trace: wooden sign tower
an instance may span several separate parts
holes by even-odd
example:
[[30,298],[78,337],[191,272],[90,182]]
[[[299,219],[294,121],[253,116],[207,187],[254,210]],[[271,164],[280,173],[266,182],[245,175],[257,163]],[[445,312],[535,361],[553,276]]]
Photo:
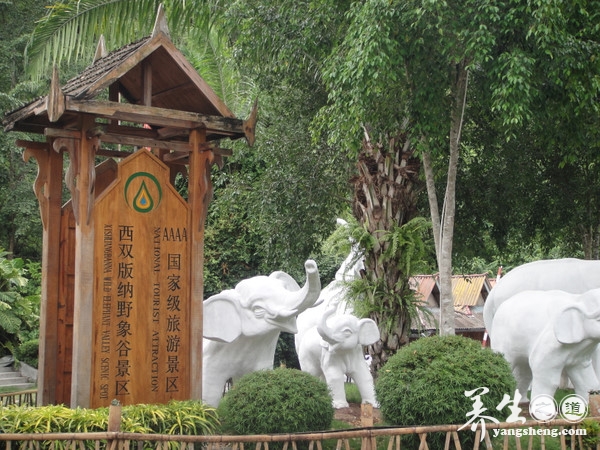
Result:
[[[151,36],[105,55],[102,38],[93,64],[60,88],[55,68],[50,94],[6,115],[4,129],[41,134],[44,141],[17,141],[26,158],[34,157],[40,169],[34,187],[39,202],[43,226],[42,297],[38,391],[38,403],[91,407],[107,406],[115,398],[123,404],[162,403],[172,399],[201,399],[202,363],[203,240],[205,219],[212,192],[209,168],[230,152],[219,147],[220,140],[245,138],[253,145],[257,105],[247,120],[236,119],[171,41],[161,7]],[[188,181],[188,199],[184,199],[173,186],[177,175]],[[63,199],[63,175],[71,198]],[[68,159],[68,170],[62,168]]]

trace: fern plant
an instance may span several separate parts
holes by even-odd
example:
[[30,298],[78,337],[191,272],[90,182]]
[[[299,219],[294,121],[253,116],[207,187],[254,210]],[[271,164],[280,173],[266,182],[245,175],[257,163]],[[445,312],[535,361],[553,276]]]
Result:
[[360,256],[364,258],[366,270],[363,276],[349,282],[347,288],[348,297],[353,306],[355,314],[362,317],[369,317],[376,321],[381,333],[381,343],[372,345],[369,350],[374,359],[375,367],[379,368],[385,361],[376,347],[380,345],[386,348],[386,354],[392,354],[402,345],[408,341],[411,321],[420,311],[424,314],[429,313],[420,304],[409,284],[410,277],[422,271],[427,271],[427,253],[429,248],[426,239],[431,223],[423,217],[416,217],[402,225],[392,225],[389,230],[370,231],[366,225],[360,225],[354,221],[347,227],[350,241],[354,242],[361,249]]
[[9,253],[0,249],[0,341],[4,350],[13,353],[19,342],[20,333],[30,330],[37,329],[39,317],[39,294],[27,292],[28,277],[26,279],[27,270],[24,262],[21,258],[8,259]]

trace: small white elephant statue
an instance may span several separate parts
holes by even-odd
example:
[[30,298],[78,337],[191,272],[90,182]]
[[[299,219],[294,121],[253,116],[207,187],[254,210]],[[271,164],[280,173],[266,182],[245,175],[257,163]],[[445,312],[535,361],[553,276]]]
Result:
[[504,300],[495,313],[492,326],[491,345],[492,349],[503,354],[512,367],[520,392],[525,394],[531,384],[531,399],[542,394],[553,396],[561,381],[561,375],[564,370],[572,383],[576,393],[586,399],[590,390],[600,389],[600,383],[592,364],[592,358],[600,342],[600,289],[594,289],[582,294],[572,294],[561,291],[524,291]]
[[202,388],[203,401],[212,406],[218,406],[227,380],[235,380],[250,372],[272,368],[277,341],[281,331],[297,333],[296,317],[302,312],[316,304],[321,290],[321,285],[317,265],[312,259],[305,262],[306,284],[301,288],[291,276],[284,272],[279,271],[267,276],[258,276],[241,281],[235,287],[210,297],[204,301],[203,383]]
[[301,341],[296,341],[296,346],[301,369],[326,381],[332,395],[333,407],[337,409],[350,406],[346,399],[344,386],[347,376],[352,378],[358,388],[362,398],[362,402],[378,406],[375,396],[373,379],[364,357],[363,346],[372,344],[380,339],[380,332],[375,322],[370,319],[359,319],[351,314],[335,314],[338,308],[337,302],[332,300],[327,307],[318,324],[306,332]]

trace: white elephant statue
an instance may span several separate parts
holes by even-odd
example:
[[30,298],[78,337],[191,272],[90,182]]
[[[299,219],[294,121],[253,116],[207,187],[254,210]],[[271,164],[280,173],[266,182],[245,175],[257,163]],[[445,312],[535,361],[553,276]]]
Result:
[[520,292],[527,290],[560,290],[575,294],[581,294],[592,289],[600,288],[600,260],[584,260],[572,258],[565,259],[543,260],[532,262],[516,267],[501,278],[491,291],[485,303],[483,313],[485,325],[488,333],[493,337],[493,320],[497,309],[501,306],[503,302]]
[[299,314],[317,302],[321,289],[320,279],[316,263],[311,260],[305,262],[306,282],[302,289],[288,273],[277,271],[268,276],[258,276],[241,281],[235,287],[210,297],[204,301],[203,384],[203,402],[216,407],[220,401],[227,380],[235,380],[248,373],[259,370],[272,369],[275,350],[280,331],[297,333],[296,319]]
[[565,371],[574,386],[576,393],[586,399],[590,390],[600,388],[600,383],[592,365],[592,357],[596,350],[600,341],[600,289],[594,289],[582,294],[572,294],[559,290],[543,291],[523,291],[503,301],[495,313],[492,325],[493,333],[491,344],[492,349],[503,354],[512,367],[520,392],[525,394],[531,384],[531,399],[541,394],[553,396],[561,380],[561,374]]
[[346,399],[344,386],[347,376],[352,378],[359,390],[363,403],[369,403],[378,407],[375,395],[373,379],[369,368],[364,357],[363,346],[372,344],[380,339],[380,332],[375,322],[370,319],[359,319],[351,314],[336,314],[339,304],[335,301],[330,301],[318,324],[306,332],[301,341],[296,340],[296,347],[301,369],[326,381],[332,396],[333,408],[342,408],[350,406]]
[[[494,338],[493,322],[496,311],[505,301],[520,292],[527,290],[560,290],[575,294],[582,294],[592,289],[600,288],[600,260],[584,260],[573,258],[565,258],[563,259],[541,260],[525,264],[515,268],[502,277],[491,291],[484,305],[483,316],[486,329],[492,342]],[[600,380],[600,348],[594,353],[593,362],[596,373]]]

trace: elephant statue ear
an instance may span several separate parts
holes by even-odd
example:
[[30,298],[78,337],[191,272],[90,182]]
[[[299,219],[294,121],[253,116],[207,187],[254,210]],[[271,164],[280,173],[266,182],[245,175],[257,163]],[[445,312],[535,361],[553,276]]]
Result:
[[359,343],[362,345],[368,345],[372,344],[376,342],[380,339],[380,332],[376,323],[371,319],[360,319],[359,322]]
[[554,321],[554,333],[557,340],[563,344],[573,344],[581,342],[585,338],[584,331],[584,324],[585,312],[581,309],[580,305],[569,305],[560,313],[559,313]]
[[275,271],[269,275],[269,278],[273,278],[281,281],[283,285],[287,290],[292,291],[297,291],[301,289],[299,285],[288,273],[281,271]]
[[242,319],[240,315],[240,310],[239,295],[233,290],[226,290],[205,300],[203,304],[203,336],[207,339],[229,343],[235,340],[242,334]]

